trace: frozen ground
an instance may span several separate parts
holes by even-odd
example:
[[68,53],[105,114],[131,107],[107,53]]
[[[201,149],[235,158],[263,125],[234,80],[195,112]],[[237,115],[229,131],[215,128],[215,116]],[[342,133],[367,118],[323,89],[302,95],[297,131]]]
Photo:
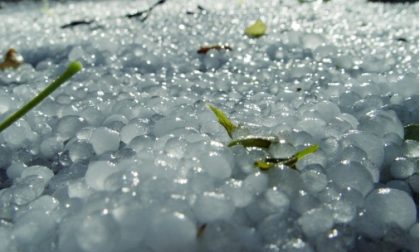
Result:
[[[2,56],[11,46],[23,55],[26,63],[19,68],[0,72],[0,119],[13,112],[60,73],[71,60],[81,60],[85,69],[40,105],[0,135],[0,251],[143,251],[397,251],[418,251],[418,142],[404,139],[403,125],[418,122],[418,73],[419,61],[418,4],[394,5],[341,0],[301,4],[296,1],[168,1],[154,9],[145,21],[123,17],[152,5],[153,1],[108,1],[51,3],[48,9],[32,2],[4,3],[0,13],[0,49]],[[280,144],[273,144],[268,150],[227,147],[229,137],[208,108],[210,102],[242,125],[233,137],[253,135],[278,137]],[[321,149],[297,162],[297,171],[281,165],[263,173],[253,166],[255,161],[266,156],[286,157],[311,144],[319,144]],[[254,40],[243,35],[244,29],[260,17],[268,26],[267,35]],[[210,50],[206,56],[196,52],[202,45],[228,44],[233,50]],[[68,28],[59,28],[80,19],[92,22]]]

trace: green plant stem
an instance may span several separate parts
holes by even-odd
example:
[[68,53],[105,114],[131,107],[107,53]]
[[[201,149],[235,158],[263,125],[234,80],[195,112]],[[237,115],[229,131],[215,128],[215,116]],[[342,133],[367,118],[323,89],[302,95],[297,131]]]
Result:
[[70,63],[64,73],[55,80],[50,84],[36,96],[17,111],[4,120],[0,125],[0,132],[1,132],[23,116],[29,111],[36,106],[47,97],[60,86],[78,72],[82,69],[82,64],[77,61]]

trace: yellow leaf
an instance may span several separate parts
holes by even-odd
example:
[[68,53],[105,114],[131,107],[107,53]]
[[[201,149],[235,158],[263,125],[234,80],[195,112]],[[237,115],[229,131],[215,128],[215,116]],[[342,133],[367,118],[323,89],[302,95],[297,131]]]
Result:
[[250,37],[256,38],[262,36],[266,33],[267,26],[266,25],[262,20],[259,19],[255,21],[255,23],[249,26],[245,29],[245,34]]

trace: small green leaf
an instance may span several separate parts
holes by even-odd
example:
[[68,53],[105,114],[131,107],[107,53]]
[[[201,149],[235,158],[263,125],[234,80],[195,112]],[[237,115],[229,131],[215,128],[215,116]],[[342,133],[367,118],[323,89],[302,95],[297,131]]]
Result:
[[255,38],[262,36],[266,33],[267,26],[266,25],[262,20],[259,19],[255,21],[255,23],[249,26],[245,29],[245,34],[250,37]]
[[276,138],[274,137],[258,137],[250,136],[248,137],[243,138],[239,139],[236,139],[230,142],[228,145],[230,147],[237,145],[242,145],[245,147],[252,147],[265,148],[269,148],[269,147],[272,143],[276,142]]
[[419,141],[419,124],[409,124],[404,127],[404,139],[406,140],[410,139],[411,140]]
[[259,168],[263,170],[265,170],[269,169],[273,167],[277,164],[282,164],[292,169],[296,169],[296,165],[297,161],[301,159],[305,156],[309,154],[313,153],[319,149],[319,145],[311,145],[310,147],[306,148],[303,150],[296,153],[292,156],[288,158],[267,158],[264,160],[260,160],[255,162],[255,165]]
[[319,146],[317,145],[313,145],[309,146],[309,147],[294,154],[294,157],[296,157],[297,161],[301,159],[305,156],[312,153],[316,152],[319,148]]
[[275,166],[275,163],[268,162],[261,160],[259,160],[255,162],[255,167],[256,165],[259,169],[263,170],[267,170]]
[[210,105],[207,106],[213,111],[213,112],[217,118],[219,123],[224,127],[228,134],[231,139],[232,137],[232,135],[235,130],[237,127],[237,125],[233,124],[229,118],[225,115],[223,111],[214,106]]

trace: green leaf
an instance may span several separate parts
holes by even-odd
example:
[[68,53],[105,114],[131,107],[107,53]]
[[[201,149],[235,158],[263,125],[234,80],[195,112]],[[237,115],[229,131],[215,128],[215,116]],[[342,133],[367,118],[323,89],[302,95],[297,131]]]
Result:
[[0,124],[0,132],[1,132],[23,116],[42,101],[61,85],[82,69],[82,64],[77,61],[70,63],[64,73],[55,80],[30,101],[22,107],[17,111],[11,115],[2,122]]
[[250,37],[255,38],[262,36],[266,33],[267,26],[266,25],[262,20],[259,19],[255,21],[255,23],[249,26],[245,29],[245,34]]
[[250,136],[248,137],[243,138],[239,139],[236,139],[230,142],[228,145],[230,147],[237,145],[242,145],[245,147],[252,147],[265,148],[269,148],[269,146],[277,140],[275,137],[258,137]]
[[317,145],[311,145],[310,147],[306,148],[303,150],[296,153],[292,156],[288,158],[267,158],[264,160],[260,160],[255,162],[255,165],[259,168],[263,170],[265,170],[269,169],[273,167],[277,164],[282,164],[287,166],[292,169],[296,169],[296,165],[297,161],[301,159],[305,156],[312,153],[316,152],[319,148],[319,146]]
[[214,106],[210,105],[207,106],[213,111],[213,112],[217,118],[219,123],[224,127],[228,134],[231,139],[232,137],[232,135],[235,130],[237,127],[237,125],[233,124],[229,118],[225,115],[223,111]]
[[312,153],[316,152],[319,148],[319,146],[317,145],[313,145],[309,146],[309,147],[294,154],[294,157],[296,157],[297,161],[301,159],[305,156]]
[[419,124],[409,124],[404,127],[404,139],[406,140],[410,139],[411,140],[419,141]]
[[263,170],[267,170],[275,166],[275,163],[263,161],[264,160],[259,160],[255,162],[255,167],[256,165],[259,169]]

